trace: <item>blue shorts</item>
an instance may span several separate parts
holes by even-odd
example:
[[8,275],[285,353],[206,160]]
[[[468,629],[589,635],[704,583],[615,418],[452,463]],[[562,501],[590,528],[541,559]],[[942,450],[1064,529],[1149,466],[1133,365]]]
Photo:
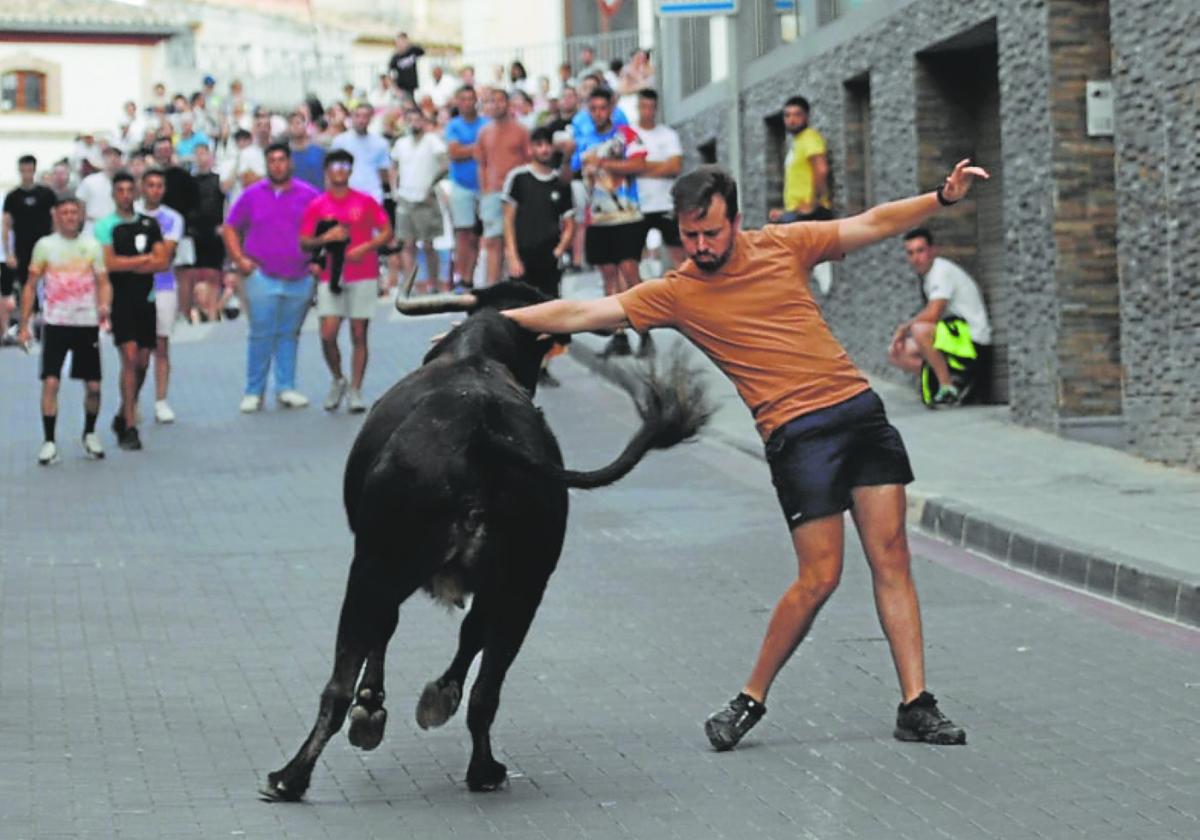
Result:
[[452,182],[450,193],[450,214],[454,229],[473,229],[477,223],[478,215],[479,193]]
[[504,228],[504,209],[503,194],[498,192],[484,193],[480,199],[479,212],[483,227],[482,236],[486,238],[499,238],[503,236]]
[[888,422],[882,401],[873,390],[869,389],[841,403],[797,417],[775,430],[766,443],[766,456],[778,498],[789,527],[793,528],[815,519],[844,512],[853,506],[851,491],[856,487],[911,483],[913,476],[907,453],[898,431]]

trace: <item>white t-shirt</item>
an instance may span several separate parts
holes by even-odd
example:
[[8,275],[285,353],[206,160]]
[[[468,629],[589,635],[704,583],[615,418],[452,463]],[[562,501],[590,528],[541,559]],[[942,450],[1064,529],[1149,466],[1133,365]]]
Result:
[[390,166],[388,143],[381,135],[370,133],[359,135],[352,129],[335,136],[330,148],[348,151],[353,156],[353,166],[349,182],[351,188],[365,193],[382,204],[383,198],[383,186],[380,175],[381,170],[387,170]]
[[112,197],[112,183],[110,178],[104,171],[93,173],[82,179],[76,191],[76,197],[85,204],[86,216],[86,222],[92,223],[116,212],[116,207]]
[[448,150],[446,145],[439,135],[426,131],[417,143],[411,134],[398,138],[393,145],[391,156],[398,168],[398,196],[408,201],[417,202],[423,201],[428,197],[433,186],[435,177],[445,168]]
[[[651,129],[635,128],[648,152],[647,162],[661,162],[683,154],[681,143],[677,132],[668,125],[660,124]],[[637,184],[639,202],[643,213],[670,212],[674,209],[670,191],[675,179],[658,177],[638,177]]]
[[241,180],[245,174],[252,173],[261,178],[266,176],[266,166],[265,155],[262,149],[252,144],[244,148],[236,149],[232,157],[227,160],[221,174],[223,182],[230,183],[228,191],[229,205],[230,207],[244,188]]
[[935,257],[929,270],[923,279],[923,287],[927,300],[946,300],[947,304],[944,315],[965,319],[970,329],[972,341],[978,344],[991,344],[991,333],[987,310],[977,284],[959,265],[943,257]]

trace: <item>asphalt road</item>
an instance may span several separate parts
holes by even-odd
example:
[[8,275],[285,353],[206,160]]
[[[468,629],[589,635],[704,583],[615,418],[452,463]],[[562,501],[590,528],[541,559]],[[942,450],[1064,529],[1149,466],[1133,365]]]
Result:
[[[238,415],[244,344],[240,323],[188,332],[175,346],[174,427],[145,427],[143,453],[120,453],[106,427],[116,396],[115,355],[106,350],[105,462],[86,462],[78,449],[79,387],[66,382],[59,431],[63,463],[39,469],[35,361],[13,350],[0,351],[0,832],[3,838],[612,838],[1176,838],[1200,837],[1200,634],[993,569],[963,552],[917,537],[915,566],[926,620],[930,684],[948,714],[969,730],[968,747],[938,748],[894,742],[895,676],[873,611],[865,562],[851,540],[844,582],[772,692],[767,717],[736,752],[711,752],[700,727],[704,717],[741,688],[774,601],[795,569],[764,464],[719,442],[703,441],[652,456],[614,488],[574,494],[566,549],[529,637],[509,676],[492,735],[511,782],[496,794],[471,794],[463,782],[469,745],[463,713],[439,731],[421,732],[411,714],[423,683],[440,673],[454,651],[458,618],[420,596],[405,605],[388,654],[390,730],[378,751],[358,753],[339,735],[325,752],[304,805],[260,803],[257,786],[290,756],[310,728],[327,671],[351,546],[339,499],[342,464],[360,420],[311,408]],[[572,467],[588,468],[611,460],[635,428],[626,396],[567,358],[554,363],[564,387],[538,395]],[[366,391],[371,398],[413,366],[447,318],[399,323],[380,310]],[[304,333],[300,385],[318,403],[327,385],[313,332]]]

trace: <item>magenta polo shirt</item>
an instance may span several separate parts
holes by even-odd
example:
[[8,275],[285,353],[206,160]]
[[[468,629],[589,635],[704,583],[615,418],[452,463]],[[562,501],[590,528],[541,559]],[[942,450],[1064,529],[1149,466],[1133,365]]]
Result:
[[309,254],[301,249],[299,241],[301,221],[308,204],[321,194],[305,182],[293,178],[286,189],[277,190],[269,179],[263,179],[246,188],[231,207],[225,223],[245,236],[243,249],[247,255],[259,265],[263,273],[277,278],[298,279],[308,276]]
[[[327,192],[323,193],[306,208],[301,225],[301,232],[308,237],[314,236],[317,223],[323,220],[336,220],[347,228],[350,236],[346,246],[349,250],[369,241],[380,231],[390,226],[388,215],[381,205],[368,194],[349,188],[340,199]],[[379,260],[377,251],[369,251],[356,260],[346,257],[341,278],[346,282],[355,282],[378,279],[379,275]],[[322,282],[330,282],[330,268],[328,262],[321,276]]]

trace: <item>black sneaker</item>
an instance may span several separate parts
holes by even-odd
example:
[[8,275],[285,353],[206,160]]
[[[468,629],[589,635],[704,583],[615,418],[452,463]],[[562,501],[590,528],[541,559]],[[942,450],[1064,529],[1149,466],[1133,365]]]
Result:
[[127,427],[119,436],[119,447],[124,450],[133,451],[140,450],[143,448],[138,431],[136,427]]
[[623,331],[613,336],[600,354],[600,357],[606,359],[611,356],[628,356],[632,355],[632,349],[628,337]]
[[962,745],[966,743],[966,735],[964,730],[957,726],[939,711],[935,697],[927,692],[923,692],[909,704],[901,704],[898,708],[897,721],[893,736],[900,741],[920,742],[943,745]]
[[762,718],[766,711],[766,707],[743,692],[739,694],[722,709],[712,715],[706,720],[704,728],[711,745],[718,751],[725,751],[734,748],[750,729]]
[[637,353],[637,357],[641,359],[646,359],[653,358],[656,353],[656,349],[649,332],[641,335],[639,347]]
[[117,413],[113,418],[111,424],[111,428],[113,432],[117,437],[119,441],[126,429],[126,422],[122,413]]

